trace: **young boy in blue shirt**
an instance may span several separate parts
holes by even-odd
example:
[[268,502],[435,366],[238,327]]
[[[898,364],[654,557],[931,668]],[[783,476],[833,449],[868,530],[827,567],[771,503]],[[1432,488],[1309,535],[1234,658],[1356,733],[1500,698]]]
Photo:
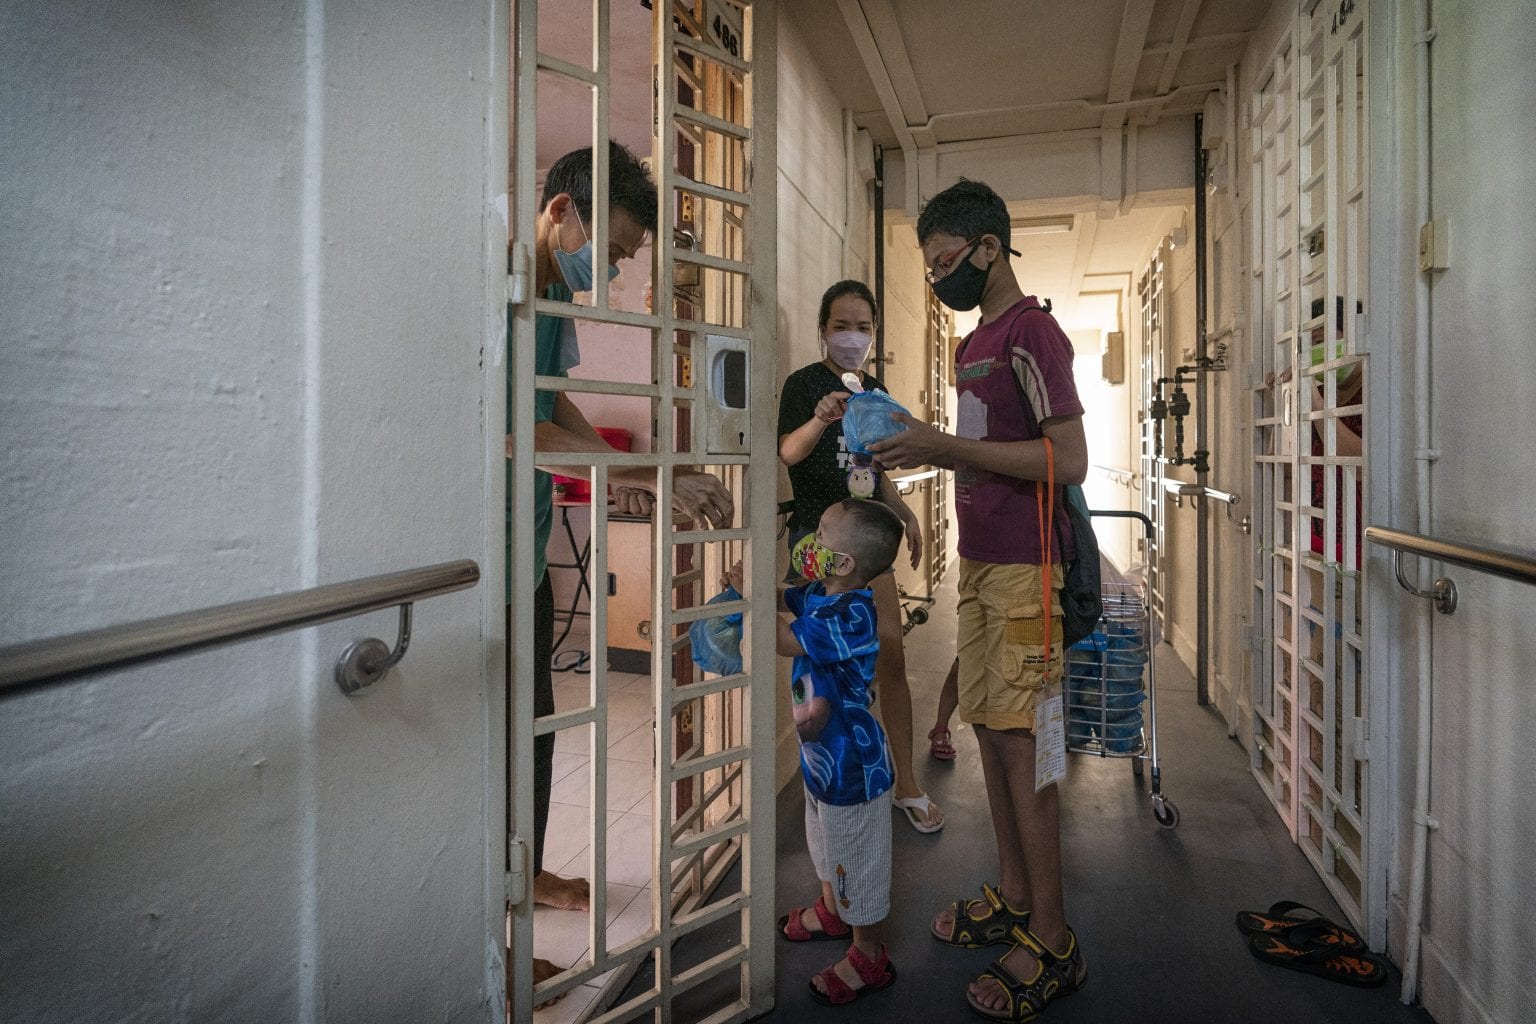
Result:
[[896,974],[883,941],[883,923],[889,911],[891,863],[891,792],[895,778],[883,728],[869,709],[874,697],[871,687],[879,645],[874,600],[868,582],[892,566],[905,532],[902,522],[890,509],[877,502],[851,498],[829,508],[820,519],[813,544],[802,564],[811,583],[785,590],[777,628],[778,654],[793,657],[791,689],[805,789],[807,843],[823,890],[813,907],[793,911],[779,922],[782,935],[791,941],[853,939],[846,957],[811,978],[812,995],[827,1005],[841,1005],[891,986]]

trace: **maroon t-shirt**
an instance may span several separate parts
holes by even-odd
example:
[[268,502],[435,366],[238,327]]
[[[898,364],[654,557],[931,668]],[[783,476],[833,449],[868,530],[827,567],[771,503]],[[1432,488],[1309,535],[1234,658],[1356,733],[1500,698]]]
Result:
[[[1072,373],[1074,353],[1070,342],[1052,315],[1041,310],[1035,296],[1027,296],[992,322],[980,326],[963,342],[956,359],[957,412],[954,432],[960,437],[996,442],[1039,438],[1039,430],[1030,426],[1051,418],[1084,414]],[[997,564],[1042,564],[1036,483],[961,465],[955,472],[959,555],[969,559]],[[1052,542],[1053,562],[1074,556],[1070,529],[1058,504]],[[1032,418],[1022,406],[1021,396],[1030,403]]]

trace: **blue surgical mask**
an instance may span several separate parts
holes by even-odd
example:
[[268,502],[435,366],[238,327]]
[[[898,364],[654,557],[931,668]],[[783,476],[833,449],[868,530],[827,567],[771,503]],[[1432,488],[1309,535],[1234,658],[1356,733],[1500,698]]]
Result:
[[[555,241],[555,258],[567,285],[573,292],[584,292],[592,290],[594,283],[593,267],[594,263],[593,245],[586,233],[579,212],[572,203],[571,209],[586,240],[575,253],[567,253],[560,247],[558,237]],[[608,278],[610,282],[619,272],[617,267],[608,265]]]

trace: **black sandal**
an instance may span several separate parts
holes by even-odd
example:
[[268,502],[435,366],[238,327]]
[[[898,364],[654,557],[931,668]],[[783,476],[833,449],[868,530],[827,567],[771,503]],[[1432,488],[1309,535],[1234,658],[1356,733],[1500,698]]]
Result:
[[[956,900],[951,905],[954,918],[948,938],[930,930],[936,940],[960,948],[975,949],[1010,941],[1010,931],[1015,925],[1027,929],[1029,921],[1029,911],[1019,912],[1009,906],[998,891],[984,882],[981,887],[984,897],[980,899]],[[986,913],[979,917],[971,915],[972,908],[984,909]]]
[[1058,955],[1025,928],[1016,926],[1009,931],[1015,947],[1023,946],[1037,958],[1037,968],[1033,977],[1026,981],[1021,980],[1004,965],[1001,958],[983,971],[978,979],[991,978],[1002,987],[1009,1001],[1005,1009],[999,1010],[979,1005],[970,991],[966,993],[967,1003],[977,1014],[990,1020],[1021,1024],[1035,1020],[1052,1001],[1076,991],[1086,983],[1087,969],[1074,933],[1069,929],[1068,948]]

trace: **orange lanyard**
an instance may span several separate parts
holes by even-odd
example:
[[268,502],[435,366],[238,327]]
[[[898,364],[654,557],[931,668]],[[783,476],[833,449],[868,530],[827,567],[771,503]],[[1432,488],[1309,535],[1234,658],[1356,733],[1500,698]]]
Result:
[[1037,507],[1037,523],[1039,527],[1042,556],[1042,580],[1043,628],[1046,669],[1052,656],[1051,632],[1052,593],[1051,578],[1052,559],[1050,542],[1052,535],[1054,504],[1054,457],[1052,441],[1047,437],[1041,437],[1045,447],[1047,463],[1047,492],[1049,499],[1042,496],[1038,481],[1036,481]]

